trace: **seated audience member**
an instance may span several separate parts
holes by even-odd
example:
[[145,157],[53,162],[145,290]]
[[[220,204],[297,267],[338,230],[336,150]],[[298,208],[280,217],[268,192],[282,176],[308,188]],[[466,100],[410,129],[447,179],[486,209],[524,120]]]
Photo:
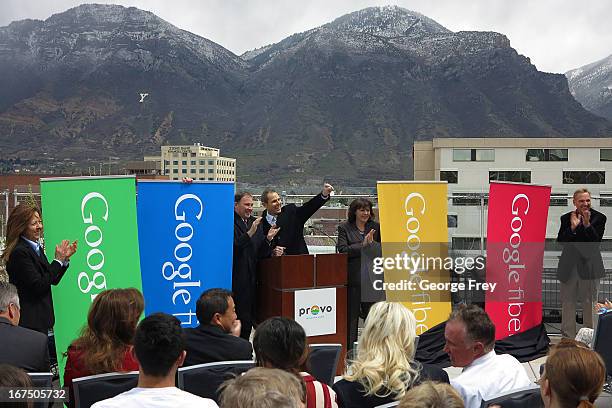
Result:
[[374,407],[402,399],[408,390],[423,379],[449,383],[448,375],[441,368],[431,365],[418,363],[414,360],[416,331],[416,321],[412,312],[398,302],[376,302],[370,309],[357,350],[357,357],[350,365],[342,380],[335,383],[333,388],[338,397],[339,405],[344,408],[361,407]]
[[176,317],[162,313],[155,313],[142,320],[135,331],[133,354],[139,365],[139,377],[137,387],[106,400],[100,401],[92,405],[92,408],[124,408],[141,407],[166,408],[191,407],[207,408],[218,407],[214,401],[194,395],[179,389],[175,385],[175,378],[177,370],[183,363],[186,355],[184,335],[180,322]]
[[15,286],[7,282],[0,282],[0,363],[10,364],[29,372],[50,372],[50,365],[47,341],[47,336],[39,332],[18,326],[20,318],[20,304],[17,290]]
[[185,329],[187,349],[187,356],[185,362],[185,366],[222,361],[245,360],[252,360],[252,346],[250,342],[240,337],[241,325],[236,315],[234,301],[230,292],[224,289],[209,289],[202,293],[196,304],[196,314],[200,324],[197,328]]
[[[591,348],[593,348],[594,329],[587,327],[582,327],[578,332],[575,338],[575,340],[579,341]],[[595,312],[599,314],[604,314],[608,313],[612,311],[612,303],[607,299],[602,303],[597,302],[594,307]]]
[[459,394],[448,383],[436,383],[427,381],[407,391],[399,404],[399,408],[464,408],[464,404]]
[[[33,387],[33,383],[27,373],[21,369],[8,364],[0,364],[0,388],[9,388],[16,389],[29,388]],[[30,401],[28,402],[21,400],[19,401],[11,402],[5,401],[0,405],[4,408],[31,408],[34,404]]]
[[293,374],[304,381],[306,385],[306,408],[337,408],[336,396],[333,390],[327,385],[318,381],[304,370],[308,357],[308,350],[306,344],[306,335],[304,330],[296,321],[283,317],[273,317],[262,322],[256,329],[253,342],[258,366],[263,367],[281,369]]
[[222,385],[220,408],[304,408],[306,399],[304,383],[294,375],[279,369],[255,367],[243,375],[227,381]]
[[560,343],[552,348],[544,366],[544,372],[539,382],[543,401],[546,408],[564,408],[569,407],[588,408],[592,407],[602,390],[606,375],[606,367],[601,357],[595,352],[572,340],[562,339]]
[[74,406],[72,379],[97,374],[113,372],[126,372],[138,370],[138,365],[132,356],[131,349],[133,338],[138,320],[144,309],[144,302],[142,294],[135,288],[127,289],[112,289],[101,292],[94,300],[89,310],[87,323],[82,330],[81,336],[70,345],[67,351],[67,360],[64,375],[64,386],[69,388],[69,407]]
[[479,408],[482,400],[490,399],[496,395],[529,386],[531,382],[519,361],[511,355],[497,355],[494,350],[495,336],[495,327],[486,312],[476,305],[462,305],[450,315],[446,324],[445,333],[446,342],[444,351],[448,353],[453,367],[463,367],[462,373],[450,382],[459,391],[467,408]]

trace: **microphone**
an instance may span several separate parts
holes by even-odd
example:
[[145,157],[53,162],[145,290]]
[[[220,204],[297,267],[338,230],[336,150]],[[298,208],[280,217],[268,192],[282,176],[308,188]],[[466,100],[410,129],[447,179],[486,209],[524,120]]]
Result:
[[323,229],[311,225],[306,227],[306,228],[310,229],[312,236],[312,232],[316,232],[322,234],[333,242],[334,242],[334,250],[336,254],[337,252],[337,239],[333,237],[326,233]]

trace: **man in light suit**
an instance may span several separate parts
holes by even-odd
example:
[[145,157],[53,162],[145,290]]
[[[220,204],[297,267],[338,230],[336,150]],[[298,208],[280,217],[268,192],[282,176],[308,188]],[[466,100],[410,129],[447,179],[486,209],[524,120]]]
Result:
[[39,332],[18,326],[20,318],[20,305],[16,287],[10,283],[0,282],[0,363],[4,363],[12,365],[29,372],[50,372],[50,367],[47,340],[47,336]]
[[564,337],[574,338],[576,334],[576,301],[578,300],[582,303],[584,325],[590,328],[594,328],[593,306],[597,299],[600,278],[604,276],[605,271],[600,250],[600,243],[604,234],[606,219],[605,215],[591,208],[591,197],[587,188],[577,189],[573,196],[573,203],[576,209],[561,216],[561,224],[558,234],[557,241],[563,244],[563,249],[557,271],[557,277],[561,283],[562,321],[561,332]]

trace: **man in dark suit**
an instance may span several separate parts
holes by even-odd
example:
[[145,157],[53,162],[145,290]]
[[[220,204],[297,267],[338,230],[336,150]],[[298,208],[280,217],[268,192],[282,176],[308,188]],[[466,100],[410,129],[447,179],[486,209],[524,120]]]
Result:
[[209,289],[202,293],[196,304],[196,314],[200,324],[197,328],[185,329],[187,352],[185,366],[221,361],[252,360],[252,346],[250,342],[240,337],[241,322],[236,317],[234,301],[231,292],[224,289]]
[[265,237],[261,225],[261,217],[257,218],[252,216],[253,206],[253,197],[248,191],[235,194],[234,216],[233,260],[232,281],[232,289],[236,306],[236,312],[242,326],[240,336],[248,340],[255,320],[256,292],[256,275],[257,259],[269,257],[272,250],[270,244],[278,231],[276,228],[269,230]]
[[604,276],[605,271],[599,246],[605,230],[606,216],[591,208],[591,197],[589,192],[585,187],[576,191],[573,196],[573,203],[576,209],[561,216],[561,224],[558,234],[557,241],[564,244],[557,271],[557,277],[561,283],[562,321],[561,332],[564,337],[574,338],[576,334],[576,301],[580,300],[583,310],[583,322],[586,327],[594,328],[593,306],[597,299],[600,278]]
[[0,363],[6,363],[20,368],[29,372],[50,372],[50,366],[47,342],[47,336],[39,332],[18,326],[20,318],[20,305],[16,287],[10,283],[0,282]]
[[274,255],[295,255],[308,254],[308,250],[304,238],[303,231],[306,221],[320,208],[329,200],[331,192],[335,189],[329,184],[325,183],[322,192],[311,199],[303,205],[299,207],[294,204],[288,204],[281,207],[282,203],[279,195],[275,190],[267,189],[261,194],[261,202],[267,208],[262,215],[263,231],[266,235],[272,226],[279,228],[279,232],[272,244]]

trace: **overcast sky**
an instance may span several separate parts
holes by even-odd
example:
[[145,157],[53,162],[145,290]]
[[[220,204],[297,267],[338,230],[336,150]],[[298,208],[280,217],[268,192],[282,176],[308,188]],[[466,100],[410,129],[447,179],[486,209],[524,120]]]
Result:
[[[96,3],[110,3],[133,6],[150,11],[180,28],[190,31],[213,41],[238,54],[248,50],[279,41],[288,36],[326,23],[344,14],[371,6],[394,4],[423,14],[454,31],[464,30],[495,31],[506,35],[515,49],[527,57],[542,71],[561,73],[612,55],[612,0],[397,0],[393,1],[351,0],[119,0],[110,1],[97,0]],[[83,3],[77,0],[0,0],[0,26],[4,26],[15,20],[28,18],[45,19],[54,14]]]

